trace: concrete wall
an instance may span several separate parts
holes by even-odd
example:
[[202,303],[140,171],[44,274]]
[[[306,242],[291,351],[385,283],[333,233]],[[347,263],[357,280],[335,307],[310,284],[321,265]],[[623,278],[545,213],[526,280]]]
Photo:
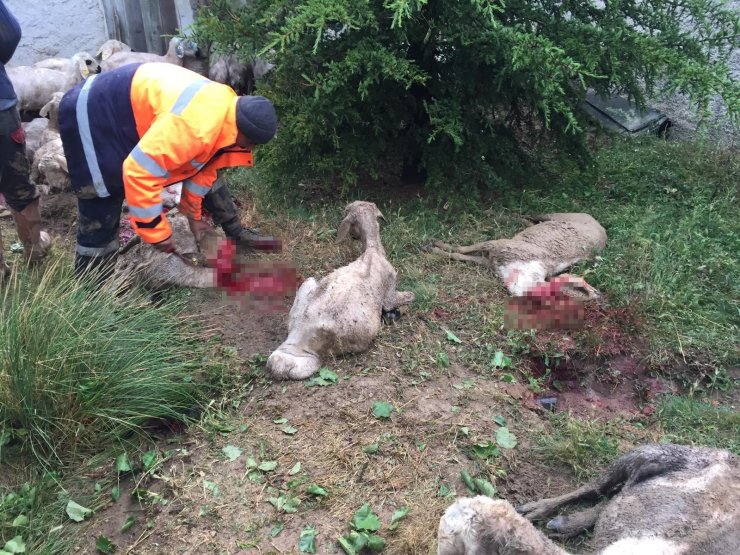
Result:
[[107,38],[104,16],[98,0],[3,0],[19,21],[23,32],[22,40],[11,61],[11,65],[28,65],[45,58],[58,56],[68,57],[79,51],[87,51],[94,55],[99,47]]

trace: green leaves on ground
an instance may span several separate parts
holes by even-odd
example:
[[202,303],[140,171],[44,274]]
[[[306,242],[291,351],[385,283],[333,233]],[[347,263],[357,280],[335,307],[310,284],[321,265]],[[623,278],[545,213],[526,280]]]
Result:
[[464,468],[460,473],[461,479],[469,491],[474,494],[477,493],[491,497],[495,497],[497,490],[489,481],[481,478],[473,478]]
[[110,554],[115,552],[116,546],[112,543],[110,539],[105,536],[99,536],[96,541],[96,547],[99,552],[105,554]]
[[371,531],[376,531],[380,529],[380,521],[378,516],[372,512],[370,506],[366,503],[356,512],[353,518],[352,525],[356,530]]
[[306,488],[306,492],[313,495],[320,497],[324,497],[328,496],[328,492],[322,487],[315,484],[311,484]]
[[306,384],[307,387],[317,386],[324,387],[338,384],[338,377],[336,373],[332,371],[325,367],[322,367],[319,371],[318,375],[311,378]]
[[72,500],[69,500],[66,507],[66,513],[70,519],[76,522],[81,522],[94,512],[90,509],[82,506],[78,504]]
[[268,472],[272,471],[276,469],[278,465],[277,461],[264,461],[258,465],[257,469],[264,472]]
[[373,405],[372,413],[375,418],[382,419],[389,419],[394,409],[393,405],[391,403],[383,401],[376,401]]
[[457,344],[462,344],[462,340],[457,337],[453,332],[449,330],[445,330],[446,332],[446,337],[449,342]]
[[398,526],[401,520],[407,516],[410,511],[410,508],[405,506],[396,510],[392,515],[391,519],[391,523],[388,529],[391,530],[395,530]]
[[509,367],[512,365],[512,361],[510,357],[504,355],[503,351],[497,351],[494,356],[491,362],[491,366],[495,368],[501,369]]
[[278,511],[282,511],[286,513],[296,513],[302,501],[297,497],[289,493],[279,495],[278,497],[272,497],[268,498],[268,502],[274,506]]
[[121,528],[122,533],[127,531],[134,525],[136,521],[134,517],[132,516],[128,516]]
[[2,550],[0,550],[0,555],[4,555],[8,554],[12,555],[17,554],[26,553],[26,547],[25,543],[23,539],[19,534],[10,540],[6,542]]
[[222,452],[229,462],[234,462],[240,457],[242,453],[241,449],[233,445],[228,445],[222,448]]
[[502,426],[497,430],[496,435],[496,441],[499,446],[506,449],[513,449],[517,444],[517,440],[515,435],[510,432],[506,426]]
[[299,551],[303,553],[316,554],[316,537],[318,533],[315,527],[311,526],[307,526],[300,532],[299,543]]
[[127,453],[124,452],[117,457],[115,462],[116,470],[119,473],[130,472],[132,469],[130,461],[128,457]]

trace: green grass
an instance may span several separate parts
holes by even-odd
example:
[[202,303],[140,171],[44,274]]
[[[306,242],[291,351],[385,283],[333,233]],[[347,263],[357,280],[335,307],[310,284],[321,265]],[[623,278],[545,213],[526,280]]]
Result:
[[684,397],[667,397],[660,402],[658,413],[659,420],[664,434],[662,439],[669,442],[723,448],[740,455],[740,413],[730,407],[715,406],[692,398]]
[[0,435],[8,442],[18,443],[46,466],[56,468],[76,460],[81,453],[126,440],[139,433],[143,425],[160,420],[186,420],[185,412],[199,402],[201,392],[194,376],[205,365],[205,346],[198,334],[195,322],[182,316],[183,302],[166,302],[157,307],[134,292],[123,294],[88,287],[73,279],[65,261],[49,261],[42,273],[30,276],[16,271],[14,280],[0,292],[0,411]]

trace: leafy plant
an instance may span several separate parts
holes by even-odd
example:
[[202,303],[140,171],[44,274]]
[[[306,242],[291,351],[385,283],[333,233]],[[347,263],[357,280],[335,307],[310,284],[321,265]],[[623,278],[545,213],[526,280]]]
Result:
[[377,401],[373,403],[373,408],[372,412],[374,417],[380,419],[389,419],[394,409],[392,403],[386,402]]

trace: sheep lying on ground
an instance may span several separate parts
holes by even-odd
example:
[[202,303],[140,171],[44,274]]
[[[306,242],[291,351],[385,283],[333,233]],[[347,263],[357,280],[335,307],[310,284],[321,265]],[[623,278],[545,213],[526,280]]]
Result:
[[377,218],[383,216],[374,203],[357,201],[348,205],[336,238],[339,242],[348,235],[363,242],[363,252],[359,258],[348,265],[340,268],[318,281],[313,278],[306,280],[299,289],[289,316],[288,337],[268,358],[267,367],[276,378],[305,379],[320,369],[322,359],[330,354],[357,353],[367,350],[380,331],[382,313],[394,310],[413,301],[413,292],[400,292],[396,290],[397,272],[386,258],[380,239],[380,232]]
[[235,55],[221,55],[215,54],[210,56],[210,62],[208,76],[211,80],[228,85],[236,92],[241,95],[247,95],[252,93],[255,78],[252,64],[244,63]]
[[[728,555],[740,553],[740,459],[728,451],[667,444],[652,444],[636,448],[613,462],[605,474],[570,494],[525,504],[517,510],[530,520],[540,520],[550,516],[566,505],[583,501],[598,502],[593,507],[550,520],[546,527],[561,537],[572,537],[593,527],[592,552],[604,555],[684,555],[697,554]],[[506,501],[480,497],[460,499],[447,509],[440,521],[438,535],[438,555],[568,555],[544,536]]]
[[45,117],[39,117],[27,122],[22,123],[26,138],[26,155],[30,162],[32,162],[36,150],[41,146],[43,137],[50,121]]
[[471,262],[490,267],[496,271],[512,294],[520,296],[548,277],[559,274],[578,261],[591,257],[594,252],[603,248],[607,239],[606,233],[602,226],[590,215],[581,213],[553,213],[532,218],[537,224],[526,228],[512,238],[488,241],[464,247],[454,247],[441,242],[435,243],[432,252],[443,254],[454,260]]
[[6,70],[18,98],[18,106],[19,111],[32,110],[40,110],[51,98],[54,92],[65,92],[82,80],[92,74],[100,72],[100,66],[89,54],[82,52],[72,56],[68,68],[63,71],[30,66],[7,67]]
[[101,62],[101,66],[104,71],[110,70],[124,65],[133,63],[150,62],[171,63],[176,65],[183,66],[183,59],[187,57],[196,57],[201,55],[197,45],[191,40],[178,37],[174,37],[170,40],[168,49],[165,55],[161,56],[157,54],[141,52],[130,52],[122,51],[112,54]]
[[59,112],[59,105],[63,96],[62,92],[53,93],[51,100],[41,109],[40,114],[48,117],[48,124],[39,141],[39,145],[34,153],[30,177],[32,181],[38,185],[47,184],[51,194],[66,190],[70,184],[67,165],[62,143],[60,136],[58,116]]
[[[135,283],[155,288],[174,286],[198,288],[210,288],[216,286],[216,276],[214,268],[194,266],[186,262],[176,254],[169,254],[160,252],[150,245],[136,240],[136,246],[117,257],[113,282],[116,287],[126,283]],[[179,214],[168,216],[177,253],[198,253],[198,246],[190,229],[186,216]]]
[[102,61],[119,52],[131,52],[132,50],[130,46],[120,41],[114,39],[110,39],[103,43],[98,50],[95,57],[97,60]]

